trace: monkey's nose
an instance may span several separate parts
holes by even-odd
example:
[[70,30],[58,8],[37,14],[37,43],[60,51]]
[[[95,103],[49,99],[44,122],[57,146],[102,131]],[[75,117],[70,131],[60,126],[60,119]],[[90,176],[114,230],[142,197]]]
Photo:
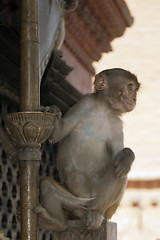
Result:
[[137,102],[136,101],[136,95],[133,95],[133,101]]

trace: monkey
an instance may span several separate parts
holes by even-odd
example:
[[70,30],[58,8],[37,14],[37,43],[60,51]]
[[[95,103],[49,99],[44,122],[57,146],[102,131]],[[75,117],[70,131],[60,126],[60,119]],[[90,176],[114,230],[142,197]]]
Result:
[[124,147],[123,136],[123,129],[121,117],[123,114],[133,110],[136,104],[137,92],[140,86],[137,77],[129,71],[119,68],[113,68],[102,71],[95,76],[94,86],[95,92],[84,96],[81,100],[70,109],[62,118],[57,117],[55,121],[55,127],[53,132],[50,137],[50,140],[53,144],[59,142],[57,157],[57,166],[61,182],[60,184],[53,179],[49,177],[42,179],[40,183],[40,199],[41,207],[36,211],[39,213],[45,210],[51,219],[55,219],[59,224],[55,231],[62,231],[66,229],[68,212],[74,217],[82,220],[89,230],[94,230],[100,227],[104,219],[109,220],[116,211],[122,199],[127,183],[127,176],[130,170],[135,157],[134,153],[130,148]]

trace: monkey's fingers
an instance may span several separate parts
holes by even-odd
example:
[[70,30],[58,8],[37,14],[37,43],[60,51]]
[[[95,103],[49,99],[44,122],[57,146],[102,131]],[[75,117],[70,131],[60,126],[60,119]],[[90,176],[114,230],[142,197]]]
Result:
[[113,164],[114,168],[122,168],[122,167],[124,164],[123,158],[121,154],[118,154],[113,161],[114,161]]
[[50,108],[49,112],[52,113],[56,114],[56,117],[59,119],[61,119],[62,115],[62,113],[59,107],[55,105],[51,105]]
[[122,168],[117,168],[116,167],[115,172],[116,177],[123,178],[127,176],[128,171],[127,171]]
[[47,112],[55,114],[58,119],[61,119],[62,115],[61,111],[60,110],[57,106],[53,105],[49,106],[40,106],[38,109],[38,111],[45,112]]
[[48,106],[40,106],[38,109],[38,111],[43,112],[49,112],[50,107]]
[[114,163],[114,168],[117,168],[119,164],[119,161],[117,159]]

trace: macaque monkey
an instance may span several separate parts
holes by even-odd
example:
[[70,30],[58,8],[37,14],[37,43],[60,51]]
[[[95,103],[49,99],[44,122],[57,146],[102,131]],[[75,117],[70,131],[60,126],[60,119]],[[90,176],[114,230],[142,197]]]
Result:
[[67,213],[82,220],[90,230],[98,229],[101,225],[103,219],[110,219],[115,212],[123,196],[127,181],[127,176],[135,157],[133,151],[129,148],[124,148],[123,137],[123,133],[121,115],[127,112],[132,111],[136,104],[136,98],[137,92],[140,86],[136,76],[130,72],[119,68],[115,68],[102,71],[96,75],[94,83],[95,93],[85,96],[65,114],[63,118],[57,117],[55,123],[55,129],[50,139],[54,143],[59,142],[57,158],[57,166],[59,173],[61,184],[49,177],[42,179],[40,185],[40,197],[41,205],[35,210],[41,214],[42,219],[46,218],[50,223],[52,229],[56,231],[65,230],[66,226]]

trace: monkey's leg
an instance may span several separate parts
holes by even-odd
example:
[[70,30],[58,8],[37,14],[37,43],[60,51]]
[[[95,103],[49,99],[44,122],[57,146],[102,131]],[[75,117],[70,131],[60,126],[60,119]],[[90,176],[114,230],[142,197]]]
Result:
[[[52,192],[63,206],[64,207],[69,210],[79,209],[84,209],[88,207],[88,203],[94,199],[94,197],[89,198],[85,197],[77,197],[71,193],[62,186],[57,182],[53,179],[49,177],[45,177],[45,178],[41,180],[40,185],[40,196],[43,200],[43,195],[45,198],[47,192],[49,191],[49,193]],[[52,200],[52,197],[51,198]],[[54,202],[54,199],[53,200]]]
[[69,192],[53,179],[49,177],[45,177],[47,178],[42,179],[40,183],[40,201],[42,205],[48,214],[60,224],[64,229],[66,226],[66,222],[64,209],[68,210],[73,213],[75,209],[85,209],[88,207],[88,203],[94,199],[95,198],[80,198],[75,196]]
[[105,214],[105,211],[114,205],[120,202],[124,194],[125,189],[127,184],[127,179],[126,177],[122,178],[119,178],[114,175],[114,171],[110,171],[102,178],[98,189],[97,190],[97,196],[95,200],[93,200],[94,205],[96,209],[97,209],[103,214]]
[[53,217],[47,212],[45,208],[44,208],[40,205],[39,205],[34,208],[34,212],[38,214],[38,224],[41,229],[53,231],[62,231],[66,230],[66,226],[64,225],[62,225],[62,223],[54,217]]
[[119,202],[115,204],[107,209],[105,213],[105,219],[107,220],[111,219],[112,215],[113,216],[117,209],[119,205]]
[[112,217],[112,216],[115,212],[122,198],[126,184],[126,179],[124,178],[116,178],[114,174],[114,172],[108,172],[101,180],[99,185],[97,188],[97,196],[91,203],[91,208],[96,210],[89,210],[86,215],[86,220],[85,218],[86,223],[89,227],[89,229],[96,229],[100,227],[104,218],[108,219]]
[[41,181],[40,188],[40,201],[41,203],[44,208],[44,210],[40,209],[43,210],[40,212],[41,214],[40,218],[41,226],[45,228],[45,223],[46,221],[50,223],[51,226],[52,222],[54,223],[52,230],[58,231],[56,230],[62,231],[66,229],[66,222],[63,211],[61,202],[58,198],[56,193],[57,192],[53,190],[50,185],[49,182],[45,181]]

